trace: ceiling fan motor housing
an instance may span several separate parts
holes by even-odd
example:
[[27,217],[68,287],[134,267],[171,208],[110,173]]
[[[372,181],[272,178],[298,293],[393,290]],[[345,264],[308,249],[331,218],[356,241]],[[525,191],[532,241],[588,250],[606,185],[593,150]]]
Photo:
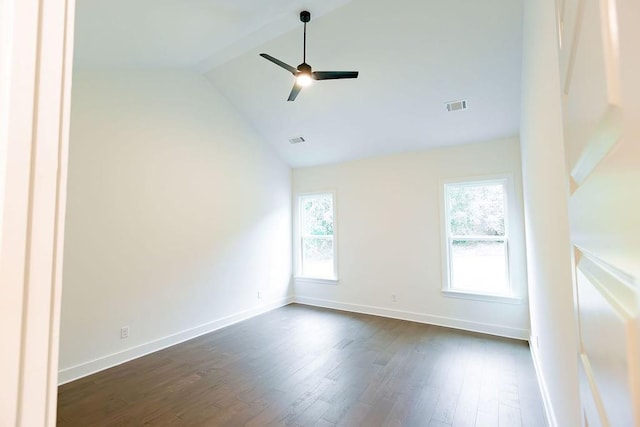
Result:
[[306,63],[301,63],[303,64],[298,65],[297,69],[300,73],[311,74],[312,68],[311,66]]

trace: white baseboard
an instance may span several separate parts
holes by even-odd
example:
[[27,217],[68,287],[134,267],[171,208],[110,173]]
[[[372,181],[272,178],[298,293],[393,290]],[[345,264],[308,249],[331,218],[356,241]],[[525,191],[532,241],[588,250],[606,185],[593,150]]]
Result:
[[556,427],[558,426],[553,409],[547,386],[542,372],[535,342],[531,336],[529,340],[530,345],[529,346],[537,378],[545,412],[547,423],[550,427]]
[[58,375],[58,386],[123,363],[183,342],[211,332],[278,308],[293,302],[293,297],[289,296],[271,302],[264,305],[221,318],[193,328],[136,346],[128,349],[73,366],[59,370]]
[[504,337],[517,339],[526,341],[529,337],[529,331],[524,329],[513,328],[500,325],[470,321],[448,317],[396,310],[379,307],[354,304],[300,296],[294,296],[294,302],[301,304],[334,309],[410,321],[476,332]]

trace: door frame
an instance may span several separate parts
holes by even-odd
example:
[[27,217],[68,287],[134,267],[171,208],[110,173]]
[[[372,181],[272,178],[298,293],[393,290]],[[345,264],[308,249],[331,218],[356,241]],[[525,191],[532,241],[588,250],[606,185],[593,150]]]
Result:
[[0,312],[0,335],[3,339],[3,348],[0,354],[0,425],[23,426],[40,425],[53,427],[56,423],[57,380],[63,244],[66,195],[75,0],[0,0],[0,281],[1,285]]

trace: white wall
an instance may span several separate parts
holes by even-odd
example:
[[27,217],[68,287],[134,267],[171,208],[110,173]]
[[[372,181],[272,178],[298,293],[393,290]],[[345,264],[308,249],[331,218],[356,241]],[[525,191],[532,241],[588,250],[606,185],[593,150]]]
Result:
[[543,387],[543,396],[552,425],[565,426],[580,426],[578,394],[576,333],[575,328],[570,262],[570,250],[567,205],[567,181],[565,173],[560,85],[555,7],[553,0],[525,1],[523,60],[521,141],[525,206],[532,342],[532,348],[540,382]]
[[[526,339],[529,332],[522,209],[520,154],[518,140],[512,139],[388,156],[313,168],[294,169],[294,193],[336,190],[339,285],[295,283],[296,301],[445,325]],[[442,285],[440,179],[481,176],[506,172],[513,174],[516,194],[511,253],[511,267],[516,270],[516,285],[524,299],[520,304],[497,303],[448,297],[441,295]],[[397,302],[392,302],[391,293],[397,294]]]
[[[285,302],[290,290],[291,262],[291,171],[255,134],[228,103],[204,78],[194,73],[175,71],[134,71],[106,72],[78,71],[74,73],[72,109],[67,224],[65,247],[60,357],[62,382],[199,334]],[[130,326],[130,337],[122,341],[119,336],[121,326]]]

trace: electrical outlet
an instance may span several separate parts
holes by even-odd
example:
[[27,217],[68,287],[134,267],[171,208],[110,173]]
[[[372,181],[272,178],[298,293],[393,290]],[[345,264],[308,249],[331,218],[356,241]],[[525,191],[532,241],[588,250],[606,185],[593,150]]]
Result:
[[127,326],[125,326],[121,328],[120,334],[120,338],[123,339],[127,339],[129,336],[129,327]]
[[259,291],[257,293],[257,298],[260,299],[262,298],[262,293],[263,292]]
[[393,303],[397,302],[397,297],[395,293],[393,293],[392,295],[391,293],[392,302],[395,302]]

